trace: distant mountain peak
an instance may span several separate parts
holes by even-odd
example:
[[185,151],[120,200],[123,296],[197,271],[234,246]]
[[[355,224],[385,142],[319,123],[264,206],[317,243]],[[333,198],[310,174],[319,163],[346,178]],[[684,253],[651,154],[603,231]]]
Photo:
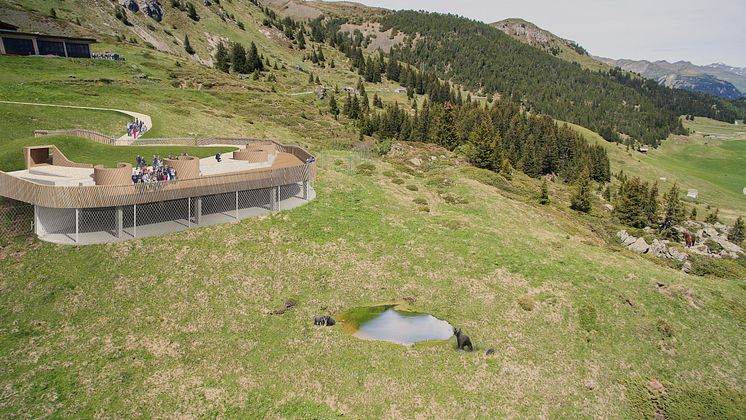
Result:
[[620,67],[625,70],[638,73],[644,77],[654,80],[665,86],[684,89],[697,92],[702,92],[729,99],[737,99],[745,96],[742,92],[746,91],[746,69],[729,66],[721,63],[717,63],[704,66],[699,66],[683,59],[672,63],[665,60],[659,60],[652,62],[645,60],[611,59],[600,57],[595,58],[611,66]]

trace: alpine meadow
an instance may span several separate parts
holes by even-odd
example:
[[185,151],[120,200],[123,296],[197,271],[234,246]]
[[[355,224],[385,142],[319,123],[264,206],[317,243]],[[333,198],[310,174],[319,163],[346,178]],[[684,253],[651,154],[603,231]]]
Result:
[[[523,19],[483,22],[453,14],[380,8],[347,2],[287,0],[0,0],[0,416],[6,418],[425,418],[746,418],[746,99],[678,88],[596,59],[576,40],[564,39]],[[739,81],[738,68],[720,64],[716,75]]]

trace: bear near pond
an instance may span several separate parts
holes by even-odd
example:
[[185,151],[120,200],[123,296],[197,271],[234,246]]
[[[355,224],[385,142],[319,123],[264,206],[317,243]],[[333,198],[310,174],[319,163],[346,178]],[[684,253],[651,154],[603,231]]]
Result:
[[460,329],[454,327],[454,334],[456,337],[459,350],[464,350],[467,346],[469,349],[469,351],[473,351],[473,346],[471,341],[469,337],[462,333]]

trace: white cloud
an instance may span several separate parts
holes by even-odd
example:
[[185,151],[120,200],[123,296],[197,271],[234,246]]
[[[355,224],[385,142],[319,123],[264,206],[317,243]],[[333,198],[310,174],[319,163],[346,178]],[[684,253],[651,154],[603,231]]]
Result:
[[700,64],[719,62],[746,67],[746,3],[742,0],[650,0],[536,0],[532,1],[446,0],[362,0],[364,4],[392,9],[406,9],[425,10],[457,14],[486,22],[491,22],[511,17],[523,18],[562,37],[575,40],[593,54],[615,58],[624,58],[673,61],[684,60]]

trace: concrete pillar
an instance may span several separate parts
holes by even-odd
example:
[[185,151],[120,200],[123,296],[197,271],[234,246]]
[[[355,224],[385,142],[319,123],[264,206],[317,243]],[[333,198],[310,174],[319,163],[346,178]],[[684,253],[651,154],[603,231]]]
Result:
[[196,226],[201,224],[202,210],[202,197],[200,196],[201,197],[196,197],[195,210],[195,222]]
[[277,190],[277,188],[273,187],[271,188],[270,189],[270,211],[276,211],[276,205],[278,197]]
[[239,201],[239,194],[237,190],[235,193],[235,219],[239,220],[238,219]]
[[[38,236],[36,237],[41,237],[41,232],[39,220],[39,213],[38,206],[34,204],[34,226],[33,224],[34,230],[34,234]],[[0,38],[0,45],[2,41]]]
[[279,186],[275,188],[277,188],[277,210],[278,212],[281,211],[281,187]]
[[32,42],[34,50],[35,55],[39,55],[39,51],[37,42],[36,38],[32,38]]
[[6,54],[6,53],[4,46],[3,39],[4,38],[0,37],[0,55],[2,55]]
[[133,206],[133,235],[136,239],[137,235],[137,206],[135,203]]
[[309,182],[306,180],[304,180],[302,184],[302,197],[304,200],[308,200],[309,196],[309,191],[308,186],[309,188]]
[[123,207],[119,206],[118,205],[115,209],[115,222],[116,232],[117,238],[121,238],[123,233]]
[[68,57],[67,46],[65,41],[63,41],[63,46],[65,57]]
[[79,210],[77,207],[75,210],[75,243],[79,243]]

